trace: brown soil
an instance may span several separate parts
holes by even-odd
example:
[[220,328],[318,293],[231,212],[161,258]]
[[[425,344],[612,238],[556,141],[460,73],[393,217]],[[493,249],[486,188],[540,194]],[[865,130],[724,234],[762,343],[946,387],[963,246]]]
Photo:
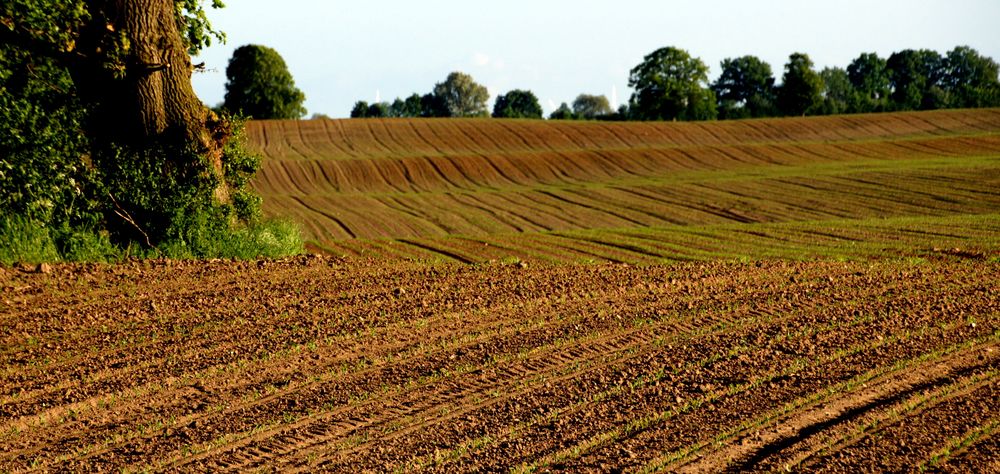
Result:
[[996,467],[997,380],[1000,357],[1000,265],[979,260],[922,263],[719,263],[640,267],[613,264],[564,266],[527,265],[425,266],[309,256],[274,262],[136,262],[117,266],[55,265],[46,273],[3,268],[0,279],[0,471],[236,470],[313,471],[656,470],[768,470],[792,467],[843,472],[913,469],[922,463],[950,471],[988,471]]

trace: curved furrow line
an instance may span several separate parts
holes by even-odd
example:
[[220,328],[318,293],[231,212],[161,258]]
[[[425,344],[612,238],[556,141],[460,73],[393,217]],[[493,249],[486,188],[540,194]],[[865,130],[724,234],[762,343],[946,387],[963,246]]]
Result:
[[[594,170],[585,168],[584,163],[590,160],[590,153],[585,151],[575,152],[571,154],[560,151],[546,155],[545,159],[525,163],[526,173],[530,173],[533,180],[532,186],[552,184],[563,185],[572,185],[594,178]],[[549,176],[542,177],[541,169],[547,171]]]
[[642,144],[642,141],[637,139],[636,135],[632,135],[629,139],[624,138],[624,131],[632,131],[627,127],[604,122],[600,122],[600,126],[606,130],[610,136],[614,138],[619,144],[620,142],[622,148],[628,149],[633,148]]
[[[477,126],[479,124],[472,122],[465,122],[459,123],[455,122],[455,128],[461,134],[469,139],[471,143],[477,145],[471,148],[478,150],[481,155],[494,150],[501,152],[509,151],[494,138],[498,135],[490,132],[482,130],[486,127]],[[535,148],[528,146],[526,150],[532,150]],[[496,125],[491,123],[490,128]],[[474,131],[477,136],[473,136]]]
[[288,160],[276,161],[269,160],[264,162],[263,166],[253,181],[252,185],[257,192],[262,192],[272,194],[277,194],[295,192],[302,193],[306,192],[292,176],[291,170],[300,168],[298,165],[292,165]]
[[[336,380],[340,383],[344,377],[340,376],[338,371],[334,370],[325,378],[309,380],[305,383],[263,397],[249,403],[245,402],[235,405],[220,412],[183,418],[176,422],[179,427],[189,423],[211,424],[210,418],[230,417],[249,408],[279,402],[281,398],[294,397],[302,398],[307,396],[309,390],[320,389],[322,384]],[[496,319],[477,326],[464,325],[484,337],[507,337],[520,335],[524,330],[517,325],[510,325],[503,319]],[[421,333],[409,331],[400,334],[412,334],[407,341],[394,340],[388,345],[382,347],[382,352],[389,354],[388,359],[382,363],[386,364],[394,358],[390,355],[396,351],[395,346],[405,350],[420,351],[425,346],[418,344],[422,339]],[[366,380],[372,378],[386,378],[369,373],[374,370],[390,371],[387,366],[380,369],[376,366],[353,375]],[[335,369],[342,359],[336,356],[332,359],[323,359],[323,366]],[[87,458],[109,452],[110,446],[97,450],[88,450]],[[558,313],[551,312],[540,315],[541,320],[550,320]],[[578,305],[584,305],[585,301],[574,301],[575,312],[579,313]],[[390,335],[394,332],[391,327],[385,327],[385,333]],[[368,347],[367,354],[376,353],[375,347]],[[337,347],[330,347],[329,352],[336,352]],[[442,346],[441,350],[449,350],[449,346]],[[531,325],[530,320],[521,324]],[[344,340],[351,339],[348,334]],[[442,319],[442,325],[448,322]],[[459,344],[470,344],[474,341]],[[363,377],[366,373],[370,377]]]
[[599,261],[606,261],[617,264],[622,264],[635,263],[626,259],[627,256],[616,252],[609,253],[612,249],[578,239],[573,231],[565,233],[561,233],[541,234],[529,237],[541,241],[539,244],[566,250],[570,252],[564,260],[570,262],[577,260],[578,256],[582,256],[591,259],[595,259]]
[[[655,362],[643,361],[642,364],[647,366],[645,371],[640,371],[642,375],[630,384],[633,388],[638,386],[642,390],[636,391],[627,389],[629,385],[625,385],[626,390],[622,392],[620,397],[608,398],[602,396],[594,397],[593,403],[587,404],[571,403],[568,410],[561,410],[556,414],[552,414],[541,417],[535,417],[536,425],[540,418],[550,421],[558,419],[560,425],[573,426],[578,423],[588,424],[588,419],[585,414],[581,414],[582,419],[567,419],[567,414],[585,409],[589,412],[599,412],[608,411],[614,413],[622,413],[622,406],[617,409],[603,408],[599,405],[606,404],[628,405],[631,401],[635,402],[648,399],[643,397],[643,390],[658,393],[664,388],[654,382],[662,380],[668,383],[671,376],[655,370],[655,367],[665,364],[667,368],[678,367],[677,361],[669,362]],[[709,364],[698,363],[688,367],[696,369],[700,367],[713,373],[715,372],[713,364],[725,363],[729,360],[736,362],[748,359],[756,359],[760,356],[754,357],[753,351],[748,352],[745,350],[733,352],[731,350],[728,357],[719,358],[715,355],[709,355],[705,361]],[[773,338],[772,341],[787,341],[785,331],[781,328],[788,324],[777,320],[764,322],[758,320],[757,326],[764,325],[757,333],[766,334]],[[702,336],[706,339],[711,339],[712,344],[727,347],[732,347],[723,339],[719,339],[711,333],[707,333]],[[795,338],[806,340],[813,338],[824,333],[801,332],[796,334]],[[746,344],[746,341],[739,341],[741,330],[725,330],[725,334],[732,334],[736,344]],[[602,420],[602,425],[620,428],[626,424],[624,420],[612,422]],[[531,447],[520,444],[526,448],[524,452],[533,454],[539,453],[551,461],[553,457],[558,457],[559,455],[552,456],[538,451],[532,451]],[[494,445],[500,442],[494,434],[486,434],[489,444]],[[837,333],[839,326],[832,326],[822,330],[829,333]],[[758,338],[753,345],[758,347],[771,345]],[[778,370],[787,369],[782,361],[775,361],[774,365]],[[560,464],[551,464],[557,468],[574,470],[579,469]],[[535,433],[539,436],[549,437],[554,434],[544,429],[542,433]],[[628,369],[620,368],[616,373],[636,374]],[[563,454],[570,454],[578,451],[571,445]],[[541,467],[549,463],[549,461],[543,461],[532,464],[536,467]],[[554,406],[566,407],[565,403],[558,403],[548,402],[549,406]],[[558,446],[565,447],[567,439],[562,438]],[[753,388],[754,384],[748,381],[743,386]],[[683,344],[697,344],[696,338]],[[523,433],[526,427],[519,425],[517,430]],[[669,355],[671,352],[664,352],[661,348],[660,355]],[[559,388],[553,388],[548,391],[558,393]],[[496,459],[492,456],[485,456],[484,459]],[[512,460],[508,458],[503,461],[508,464]],[[742,370],[739,366],[733,370]],[[624,413],[629,412],[626,407]],[[677,344],[682,344],[678,339]],[[481,442],[474,445],[480,446]],[[492,454],[497,454],[495,449]],[[599,434],[596,438],[602,438]],[[774,331],[767,329],[771,327]],[[532,470],[529,466],[527,470]],[[573,430],[578,431],[578,428]],[[747,330],[747,328],[740,329]]]
[[[375,199],[391,210],[408,215],[420,222],[425,222],[438,231],[438,235],[448,235],[452,233],[452,229],[444,226],[437,219],[433,218],[433,214],[429,215],[424,213],[427,209],[426,207],[418,208],[408,204],[403,197],[386,197]],[[425,235],[427,232],[417,232],[418,235]]]
[[437,157],[422,157],[423,162],[429,165],[434,172],[440,179],[443,182],[447,184],[446,189],[456,189],[461,190],[465,188],[452,180],[442,169],[437,162]]
[[490,237],[501,242],[504,246],[514,252],[522,254],[525,258],[534,258],[546,261],[560,263],[572,262],[574,260],[567,258],[566,253],[559,250],[544,242],[540,242],[525,235],[512,237],[495,235]]
[[[531,184],[530,178],[528,179],[523,170],[519,169],[510,158],[502,155],[491,157],[484,155],[479,155],[479,159],[495,171],[496,176],[500,178],[501,184],[505,184],[509,186],[522,186]],[[523,179],[515,179],[510,171],[518,172]]]
[[[515,364],[509,367],[497,367],[496,374],[485,380],[473,377],[474,373],[463,374],[457,387],[446,388],[429,398],[424,394],[413,394],[413,400],[406,402],[391,402],[384,399],[369,404],[378,404],[387,406],[371,406],[368,410],[379,415],[372,419],[350,415],[349,411],[365,407],[343,407],[331,413],[326,413],[302,420],[296,424],[308,427],[307,433],[321,433],[324,440],[313,440],[317,446],[326,440],[346,436],[352,431],[367,427],[412,413],[431,411],[432,407],[441,405],[456,398],[480,391],[487,386],[493,386],[504,379],[509,384],[517,384],[516,380],[509,378],[513,375],[521,375],[552,367],[549,351],[539,351],[529,359],[521,360],[516,356],[500,363]],[[270,446],[269,450],[274,453],[298,451],[302,440],[312,438],[305,434],[294,436],[292,443],[282,442],[271,437],[267,438]],[[640,331],[633,331],[628,334],[608,336],[633,340],[653,337]],[[396,395],[405,396],[408,392],[421,388],[400,385],[401,391]],[[245,455],[233,451],[233,455],[256,462],[258,457]],[[577,344],[596,343],[599,339],[577,341]],[[298,429],[298,426],[278,427],[283,431]],[[239,447],[230,445],[226,447],[230,451]],[[231,464],[223,459],[214,462]],[[239,444],[248,444],[250,440],[245,440]],[[484,368],[475,371],[486,373]],[[592,353],[592,350],[578,353]],[[184,462],[193,461],[185,458]]]
[[422,249],[437,255],[443,256],[450,260],[465,264],[471,264],[478,263],[478,260],[472,256],[464,255],[460,252],[446,247],[438,241],[434,241],[434,244],[424,243],[411,239],[397,239],[396,241],[404,244]]
[[[659,326],[602,342],[592,342],[586,347],[580,347],[570,351],[567,357],[539,359],[520,366],[521,370],[501,374],[503,379],[513,379],[512,383],[499,388],[492,384],[479,389],[459,392],[464,398],[488,388],[499,391],[501,395],[485,402],[471,403],[458,403],[454,400],[443,400],[421,412],[425,413],[438,413],[437,406],[460,405],[460,409],[452,410],[444,415],[425,417],[415,417],[416,423],[377,437],[378,442],[385,443],[398,438],[403,438],[422,429],[497,405],[509,399],[524,396],[533,392],[545,384],[556,384],[573,379],[582,375],[634,360],[659,349],[655,342],[669,336],[683,333],[675,324],[672,328]],[[350,459],[352,454],[367,447],[367,441],[331,454],[323,451],[323,440],[316,440],[307,447],[300,447],[295,452],[296,458],[309,457],[321,466],[329,458]],[[700,327],[728,326],[735,320],[717,314],[699,323]],[[559,371],[562,366],[572,364],[582,367]],[[255,468],[264,464],[254,464]],[[286,460],[290,456],[281,456]],[[291,468],[285,465],[283,469]]]
[[475,153],[478,149],[478,143],[472,139],[459,133],[459,127],[456,123],[465,119],[445,118],[437,119],[434,127],[428,127],[429,132],[435,136],[440,142],[450,147],[450,152],[443,156],[447,156],[457,154],[466,154]]
[[[776,455],[765,460],[758,455],[746,461],[749,466],[784,465],[806,468],[832,456],[841,456],[864,441],[879,437],[897,440],[913,449],[915,445],[905,442],[906,436],[898,431],[909,429],[905,425],[913,423],[912,418],[920,419],[926,414],[949,409],[955,404],[963,405],[971,399],[983,399],[983,392],[991,392],[984,406],[997,400],[995,389],[998,377],[994,369],[992,375],[983,375],[981,371],[990,369],[990,365],[956,371],[944,377],[922,383],[877,401],[875,405],[853,410],[859,415],[848,424],[845,416],[841,415],[838,420],[832,420],[824,426],[810,429],[819,440],[805,439],[793,444],[787,441],[774,448],[790,445],[786,450],[771,449]],[[954,424],[941,419],[943,429],[955,430]]]
[[[328,187],[323,191],[338,193],[347,192],[352,186],[351,180],[349,180],[340,162],[336,161],[321,161],[317,163],[325,183]],[[356,190],[356,185],[353,189]]]
[[498,205],[504,202],[510,203],[510,207],[503,206],[507,209],[529,209],[531,215],[544,219],[545,225],[544,231],[556,229],[575,228],[579,226],[581,217],[576,215],[571,209],[549,203],[532,195],[537,193],[509,193],[490,196],[499,201]]
[[342,133],[338,134],[331,126],[340,122],[333,120],[319,120],[318,122],[322,124],[323,130],[326,136],[325,141],[337,149],[342,156],[326,157],[336,159],[344,157],[351,157],[356,156],[354,153],[355,151],[352,145],[349,141],[345,140]]
[[[866,175],[854,175],[842,176],[842,180],[861,184],[869,188],[894,190],[893,195],[906,197],[913,196],[919,196],[926,199],[907,198],[906,201],[911,202],[923,201],[942,202],[950,204],[959,204],[958,195],[952,185],[942,186],[939,181],[935,187],[920,186],[910,182],[922,180],[922,175],[898,175],[897,180],[883,179],[877,179],[882,177],[880,175],[869,179]],[[967,183],[971,181],[961,180],[957,183]]]
[[[387,156],[397,156],[405,152],[412,152],[408,144],[402,143],[396,140],[394,135],[390,129],[395,128],[395,122],[391,123],[386,119],[365,120],[369,129],[371,130],[376,142],[383,146],[387,149]],[[376,126],[379,127],[379,131],[376,131]]]
[[417,127],[417,123],[423,126],[427,124],[423,121],[411,120],[406,120],[405,122],[413,131],[416,137],[419,138],[424,145],[434,150],[439,155],[444,155],[448,153],[439,146],[442,142],[435,140],[429,140]]
[[[511,213],[504,213],[485,203],[478,199],[474,198],[472,194],[462,194],[456,193],[445,196],[458,204],[460,208],[470,208],[478,210],[493,217],[492,222],[508,227],[517,233],[527,232],[531,230],[515,221],[523,219]],[[537,225],[529,221],[523,221],[532,226]],[[488,233],[498,233],[492,232],[485,228],[483,229]]]
[[471,174],[478,163],[468,157],[446,156],[442,158],[449,163],[455,171],[459,174],[465,185],[462,189],[467,190],[477,190],[490,186],[488,180],[484,181],[476,178]]
[[[488,212],[493,215],[502,222],[512,227],[522,227],[517,225],[512,220],[502,217],[505,215],[510,216],[519,221],[527,222],[532,228],[522,231],[545,231],[552,230],[551,226],[529,214],[523,211],[520,206],[513,209],[501,207],[497,203],[489,202],[483,199],[485,196],[501,199],[505,197],[503,194],[491,194],[481,195],[478,193],[473,193],[460,196],[473,202],[469,205]],[[458,201],[458,195],[452,197]]]
[[[613,186],[608,189],[629,195],[636,196],[639,200],[623,200],[615,203],[619,207],[641,213],[661,222],[658,224],[652,224],[648,226],[653,227],[665,225],[687,225],[689,222],[671,217],[663,213],[663,211],[671,210],[672,206],[680,204],[668,200],[662,197],[654,197],[641,192],[643,188],[635,187]],[[659,212],[644,209],[638,206],[645,206],[650,204],[661,211]]]
[[[946,202],[949,197],[938,194],[925,193],[908,188],[895,188],[895,192],[887,193],[883,191],[887,186],[884,182],[868,181],[860,176],[847,176],[830,177],[829,183],[836,188],[840,189],[839,193],[848,194],[855,198],[859,198],[874,205],[879,205],[879,210],[891,212],[898,215],[923,215],[930,211],[939,212],[943,210],[934,203]],[[930,196],[932,200],[916,198],[925,195]]]
[[323,209],[316,206],[312,206],[306,203],[303,197],[292,196],[291,199],[312,213],[317,214],[324,217],[337,225],[339,229],[349,237],[353,239],[358,238],[358,236],[342,219]]
[[[924,374],[920,369],[958,373],[975,364],[965,359],[969,352],[989,346],[996,341],[995,336],[988,336],[973,344],[963,342],[943,347],[930,347],[911,358],[881,365],[829,385],[819,384],[816,391],[794,397],[787,403],[775,405],[773,409],[760,413],[713,437],[703,435],[702,440],[683,449],[667,453],[646,463],[638,472],[701,472],[705,469],[719,471],[743,465],[744,470],[752,469],[758,460],[754,456],[765,450],[790,447],[797,441],[811,437],[829,426],[851,421],[871,408],[882,408],[885,404],[897,401],[895,395],[926,384],[926,378],[936,376],[932,373]],[[862,343],[859,347],[878,347],[884,345],[881,341]],[[939,378],[938,383],[948,383],[949,377]],[[825,358],[832,360],[843,357],[833,354]],[[866,357],[875,358],[880,356],[865,353]]]
[[[767,334],[771,342],[765,342],[758,338],[753,345],[759,349],[739,345],[747,343],[740,340],[740,332],[746,328],[726,332],[732,342],[712,336],[713,344],[737,348],[730,350],[727,356],[720,359],[717,355],[710,355],[700,361],[682,361],[670,360],[670,352],[659,351],[660,359],[644,361],[645,370],[639,370],[639,375],[629,383],[622,382],[620,388],[613,388],[608,391],[560,403],[548,402],[549,406],[559,406],[556,412],[534,417],[530,424],[522,424],[500,435],[491,433],[484,435],[485,442],[472,442],[480,450],[484,444],[495,446],[502,441],[509,442],[517,439],[519,445],[526,447],[523,451],[531,454],[503,460],[506,464],[522,462],[532,462],[537,459],[537,455],[551,459],[562,454],[570,454],[576,450],[572,448],[560,454],[556,448],[566,447],[566,440],[572,443],[573,439],[559,438],[556,443],[547,445],[555,447],[545,450],[531,450],[531,446],[556,435],[549,429],[536,429],[532,432],[529,427],[556,420],[561,426],[587,425],[591,421],[584,412],[601,412],[605,411],[617,413],[628,412],[628,406],[650,398],[668,398],[663,392],[664,386],[659,383],[664,382],[670,393],[670,380],[675,377],[668,371],[656,371],[657,366],[675,367],[674,374],[682,373],[703,367],[707,369],[714,365],[736,363],[744,360],[761,358],[760,347],[767,347],[777,341],[787,341],[785,332],[778,326],[781,320],[762,320],[758,318],[759,334]],[[796,339],[809,339],[816,334],[803,332],[795,335]],[[602,421],[604,425],[623,426],[623,421]],[[471,456],[470,462],[476,457],[466,450],[459,452],[459,457]],[[553,466],[562,469],[579,469],[560,464]],[[618,373],[636,374],[622,367]],[[768,331],[768,325],[772,325],[777,331]],[[826,331],[838,331],[836,327],[829,327]],[[494,458],[479,453],[485,460]],[[447,456],[444,456],[445,462],[454,461]],[[558,393],[560,388],[554,388],[549,391]],[[576,435],[587,436],[574,429]],[[697,338],[687,342],[696,344]],[[497,454],[495,447],[490,454]],[[662,357],[667,357],[668,361],[661,361]],[[734,369],[742,372],[742,367]],[[434,463],[436,467],[441,467],[439,463]],[[525,446],[527,442],[533,445]],[[780,361],[776,366],[781,367]]]
[[[757,401],[763,405],[757,407],[739,405],[739,401],[752,397],[767,385],[801,373],[816,374],[848,358],[861,357],[892,364],[895,360],[882,354],[878,349],[889,345],[912,344],[909,334],[883,340],[873,340],[854,333],[855,339],[852,344],[830,354],[824,354],[813,357],[797,357],[791,361],[775,360],[757,364],[759,371],[731,386],[688,394],[695,398],[675,404],[665,400],[648,415],[644,415],[609,426],[607,431],[595,434],[555,454],[534,462],[528,466],[539,468],[557,463],[567,468],[591,465],[595,457],[605,457],[617,447],[643,451],[638,459],[649,459],[649,453],[675,450],[645,463],[639,472],[649,472],[686,470],[684,465],[693,458],[713,462],[710,471],[723,471],[729,458],[725,456],[698,456],[704,448],[716,446],[716,441],[730,440],[734,434],[749,429],[755,429],[761,423],[760,419],[747,419],[748,410],[775,408],[761,418],[767,421],[794,404],[801,391],[775,390],[764,399]],[[725,425],[706,433],[704,424],[711,411],[720,410],[728,403],[737,403],[727,409],[741,411],[740,415],[718,418],[736,425],[726,430]],[[832,374],[825,376],[814,376],[806,386],[815,386],[822,391],[826,386],[823,379],[837,377]],[[680,441],[673,433],[697,431],[696,440]],[[934,325],[924,325],[925,330],[934,331]],[[918,346],[923,347],[928,343],[922,341]],[[793,401],[789,406],[782,399]],[[738,448],[746,445],[728,444]],[[777,397],[774,401],[766,400],[770,397]],[[723,413],[716,413],[714,417],[721,417]],[[826,388],[827,392],[839,390]],[[637,461],[625,461],[626,465]],[[938,347],[932,344],[931,351]]]
[[[554,199],[565,203],[569,205],[591,210],[603,214],[610,215],[624,221],[628,222],[633,225],[644,226],[647,225],[642,222],[623,215],[623,214],[616,212],[580,201],[556,194],[556,191],[539,190],[539,193],[550,197]],[[578,191],[570,189],[560,191],[578,196],[582,199],[589,199],[586,197],[580,196]]]

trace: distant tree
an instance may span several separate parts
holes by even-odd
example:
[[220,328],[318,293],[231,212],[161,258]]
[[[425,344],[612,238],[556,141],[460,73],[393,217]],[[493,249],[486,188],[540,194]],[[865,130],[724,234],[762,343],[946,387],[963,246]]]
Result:
[[851,111],[863,113],[884,111],[888,108],[890,91],[890,80],[886,60],[880,57],[875,53],[864,53],[850,63],[847,69],[848,77],[855,90],[855,94],[852,100]]
[[383,118],[391,116],[391,104],[384,102],[380,102],[378,103],[374,103],[369,106],[367,114],[367,118]]
[[488,115],[487,108],[487,102],[489,98],[489,93],[485,87],[475,82],[471,76],[460,72],[452,72],[444,82],[436,84],[433,93],[436,98],[441,101],[451,117],[483,117]]
[[824,87],[823,92],[823,104],[821,108],[821,113],[826,115],[843,114],[852,111],[851,106],[855,99],[856,92],[849,78],[847,71],[841,68],[828,68],[823,69],[820,73]]
[[626,121],[631,119],[631,115],[630,110],[628,104],[621,104],[616,112],[616,120]]
[[420,117],[428,118],[437,117],[452,117],[451,113],[446,104],[442,98],[433,93],[429,93],[420,97]]
[[630,100],[630,110],[634,118],[642,120],[711,120],[717,117],[715,94],[708,88],[708,67],[699,59],[691,57],[687,51],[672,47],[665,47],[648,54],[641,63],[631,70],[629,84],[635,91]]
[[572,107],[575,116],[582,119],[591,120],[610,115],[614,112],[606,96],[602,95],[596,95],[580,94],[574,101]]
[[941,108],[946,105],[945,91],[941,86],[944,59],[937,52],[930,50],[915,50],[909,49],[894,53],[887,59],[887,68],[889,72],[891,94],[890,96],[893,110],[925,110]]
[[717,98],[718,103],[719,119],[730,119],[772,116],[776,114],[775,105],[775,91],[774,87],[775,79],[769,64],[754,56],[744,56],[733,59],[726,59],[721,62],[722,71],[721,75],[711,87]]
[[388,116],[397,118],[401,117],[405,117],[405,103],[402,99],[397,97],[389,106],[388,111]]
[[295,119],[303,117],[306,113],[304,106],[305,95],[297,88],[284,60],[274,49],[259,45],[244,45],[235,50],[226,70],[227,80],[224,107],[234,113],[241,113],[254,119]]
[[782,114],[790,116],[799,116],[817,113],[822,105],[823,80],[813,68],[813,64],[808,55],[803,53],[793,53],[785,67],[782,83],[777,92],[777,100],[778,108]]
[[573,112],[570,108],[567,103],[563,102],[560,107],[551,113],[549,117],[550,120],[574,120],[577,118]]
[[410,118],[421,117],[421,96],[417,94],[413,94],[405,99],[398,98],[395,99],[388,109],[388,117]]
[[367,102],[363,101],[359,101],[355,103],[350,114],[350,118],[367,118],[368,116],[370,106]]
[[541,119],[543,115],[543,111],[536,96],[530,91],[524,90],[513,90],[505,94],[498,96],[495,103],[493,113],[493,118],[520,118]]
[[311,121],[312,120],[329,120],[332,118],[327,115],[328,114],[319,113],[315,113],[310,116]]
[[1000,106],[1000,68],[993,59],[981,55],[973,48],[966,46],[960,46],[947,53],[944,59],[943,70],[941,76],[941,85],[948,94],[948,106],[961,108],[978,107],[993,107]]

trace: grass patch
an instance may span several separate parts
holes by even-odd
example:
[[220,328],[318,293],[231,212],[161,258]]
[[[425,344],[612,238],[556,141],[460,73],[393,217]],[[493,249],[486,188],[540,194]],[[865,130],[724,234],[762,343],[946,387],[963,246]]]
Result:
[[0,218],[0,264],[11,266],[17,263],[27,263],[32,264],[45,262],[74,261],[106,262],[118,260],[124,255],[123,251],[112,244],[107,236],[89,231],[73,230],[66,228],[57,229],[40,225],[24,218],[15,216]]
[[231,258],[242,259],[275,258],[304,253],[304,245],[298,225],[288,220],[271,220],[232,229],[205,227],[194,228],[186,234],[184,239],[171,240],[153,249],[141,249],[134,246],[122,248],[111,242],[106,234],[89,231],[50,228],[20,217],[0,217],[0,265],[11,266],[19,263],[34,264],[48,262],[96,262],[107,263],[119,261],[128,256],[146,258],[165,257],[177,259],[204,258]]

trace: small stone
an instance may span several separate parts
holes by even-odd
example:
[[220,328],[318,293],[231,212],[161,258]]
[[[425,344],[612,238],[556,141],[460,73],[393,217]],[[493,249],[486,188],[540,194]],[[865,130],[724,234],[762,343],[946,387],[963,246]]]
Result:
[[52,268],[50,264],[46,263],[41,263],[37,265],[35,269],[35,273],[48,274],[52,273]]

